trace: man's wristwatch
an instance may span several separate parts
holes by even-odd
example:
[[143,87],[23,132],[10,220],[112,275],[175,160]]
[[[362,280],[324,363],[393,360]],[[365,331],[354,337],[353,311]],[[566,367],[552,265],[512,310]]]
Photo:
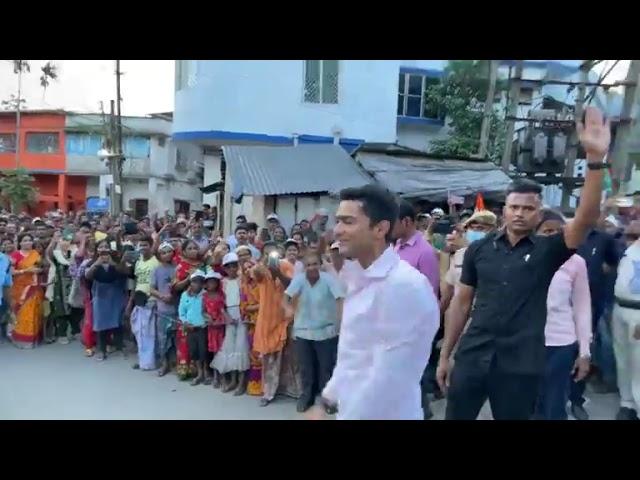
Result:
[[601,163],[587,163],[587,166],[589,170],[603,170],[608,169],[611,165],[608,163],[603,162]]

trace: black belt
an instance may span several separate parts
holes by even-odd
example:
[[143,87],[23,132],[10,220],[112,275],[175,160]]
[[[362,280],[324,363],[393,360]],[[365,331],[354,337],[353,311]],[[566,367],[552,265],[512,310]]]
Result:
[[620,306],[620,307],[637,310],[640,310],[640,301],[622,299],[618,297],[615,297],[616,304]]

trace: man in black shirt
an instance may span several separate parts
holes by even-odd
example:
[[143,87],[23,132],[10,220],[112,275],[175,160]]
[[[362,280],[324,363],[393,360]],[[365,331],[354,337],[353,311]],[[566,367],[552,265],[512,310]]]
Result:
[[[541,213],[541,186],[526,180],[515,182],[507,193],[503,229],[471,244],[465,255],[459,288],[452,301],[437,373],[439,385],[448,391],[446,419],[475,419],[486,400],[490,400],[494,419],[529,419],[533,412],[545,360],[545,345],[546,301],[549,285],[555,272],[583,242],[587,233],[598,220],[605,158],[610,142],[610,128],[598,109],[588,106],[584,122],[577,125],[581,143],[587,153],[588,168],[579,206],[574,220],[565,227],[562,234],[546,237],[535,236]],[[455,359],[455,366],[450,374],[450,355],[468,320],[473,304],[472,322],[460,342]]]

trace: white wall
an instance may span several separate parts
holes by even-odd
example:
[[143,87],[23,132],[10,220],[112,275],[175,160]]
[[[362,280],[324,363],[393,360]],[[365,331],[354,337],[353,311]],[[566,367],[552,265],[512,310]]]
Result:
[[423,151],[429,151],[431,141],[437,139],[446,138],[449,128],[445,126],[410,124],[398,124],[397,140],[399,145]]
[[196,75],[190,86],[177,92],[173,131],[180,132],[218,130],[232,132],[243,132],[283,136],[290,136],[294,133],[324,136],[332,136],[332,127],[341,127],[343,137],[382,142],[394,142],[396,134],[397,86],[400,60],[341,60],[339,66],[339,103],[334,105],[309,104],[303,102],[304,60],[209,60],[197,62]]

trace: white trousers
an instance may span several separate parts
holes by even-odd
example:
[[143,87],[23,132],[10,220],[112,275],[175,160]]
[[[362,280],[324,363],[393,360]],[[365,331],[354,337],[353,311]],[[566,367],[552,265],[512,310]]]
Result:
[[635,328],[640,322],[640,310],[625,308],[615,305],[613,312],[612,324],[613,344],[617,367],[618,386],[621,400],[621,407],[633,409],[640,413],[640,340],[633,338]]

